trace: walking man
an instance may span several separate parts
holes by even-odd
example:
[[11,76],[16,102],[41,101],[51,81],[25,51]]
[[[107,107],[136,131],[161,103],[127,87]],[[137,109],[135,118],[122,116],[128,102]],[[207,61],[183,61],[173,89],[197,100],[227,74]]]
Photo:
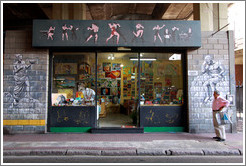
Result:
[[216,135],[217,136],[212,138],[217,140],[215,141],[221,141],[219,142],[225,141],[226,137],[225,128],[225,126],[218,123],[218,121],[216,117],[216,115],[220,113],[220,111],[222,111],[224,107],[228,107],[229,105],[229,101],[220,96],[220,92],[217,90],[215,90],[213,96],[214,94],[214,99],[212,104],[213,114],[213,122]]

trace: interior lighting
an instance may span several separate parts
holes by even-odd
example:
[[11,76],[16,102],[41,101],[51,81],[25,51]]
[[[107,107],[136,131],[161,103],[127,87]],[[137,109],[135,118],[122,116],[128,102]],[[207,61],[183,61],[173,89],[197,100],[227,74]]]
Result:
[[[156,61],[158,59],[154,58],[140,58],[140,61]],[[130,58],[131,61],[138,61],[138,58]]]
[[115,58],[113,54],[109,56],[108,57],[109,61],[111,59],[112,60],[116,59]]
[[131,51],[131,48],[123,47],[118,47],[117,50],[120,51]]

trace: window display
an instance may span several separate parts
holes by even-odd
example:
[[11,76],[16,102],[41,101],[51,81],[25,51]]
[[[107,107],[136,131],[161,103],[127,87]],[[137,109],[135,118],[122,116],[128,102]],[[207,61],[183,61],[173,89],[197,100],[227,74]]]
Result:
[[140,104],[143,105],[168,105],[183,104],[183,76],[182,67],[181,54],[175,54],[175,57],[179,58],[172,58],[174,54],[160,53],[141,53],[140,61],[141,65],[140,67],[141,75],[140,74],[141,83],[140,87],[141,91],[141,95]]
[[95,70],[95,53],[82,53],[78,54],[54,54],[53,61],[54,62],[53,67],[53,75],[52,96],[52,106],[84,106],[95,105],[95,72],[91,72]]
[[[136,53],[102,53],[98,54],[97,68],[95,62],[95,53],[78,53],[73,55],[69,54],[54,54],[53,61],[53,73],[52,96],[52,106],[95,106],[96,104],[101,105],[102,101],[107,105],[109,103],[123,105],[131,100],[138,102],[138,59]],[[181,54],[165,53],[140,53],[140,105],[178,105],[183,104],[183,76]],[[95,89],[95,70],[97,70],[97,89]],[[97,92],[97,100],[95,97]]]

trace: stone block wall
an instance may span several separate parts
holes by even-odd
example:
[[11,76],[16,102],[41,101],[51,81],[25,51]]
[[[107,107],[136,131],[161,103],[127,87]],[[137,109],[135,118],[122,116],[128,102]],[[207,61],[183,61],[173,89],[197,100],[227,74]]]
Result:
[[[213,122],[212,117],[212,110],[213,90],[216,89],[220,91],[222,97],[226,98],[226,94],[230,94],[231,90],[230,79],[230,56],[234,57],[234,55],[229,55],[230,50],[228,50],[230,42],[229,41],[227,31],[222,31],[212,35],[213,32],[202,32],[202,45],[199,49],[193,50],[189,50],[187,53],[188,82],[188,102],[189,130],[190,133],[201,133],[214,132]],[[229,107],[229,112],[232,117],[233,123],[236,123],[234,107]],[[226,125],[226,131],[231,132],[233,126],[230,125]],[[207,65],[208,68],[205,70],[206,63],[206,59],[208,59],[211,58],[211,64]],[[222,74],[217,74],[221,72]]]
[[[20,31],[6,31],[5,41],[3,69],[3,119],[4,131],[11,133],[44,133],[46,125],[47,104],[48,88],[48,60],[49,54],[48,49],[32,48],[32,32],[30,31],[18,30]],[[22,59],[16,55],[18,54],[22,55]]]

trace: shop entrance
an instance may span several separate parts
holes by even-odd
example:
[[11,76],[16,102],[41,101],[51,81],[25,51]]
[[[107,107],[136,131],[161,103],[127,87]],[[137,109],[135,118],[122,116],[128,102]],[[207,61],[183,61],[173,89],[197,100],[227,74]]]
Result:
[[98,58],[97,65],[97,108],[99,111],[98,127],[114,127],[129,128],[133,128],[137,127],[138,111],[138,90],[137,85],[138,81],[138,53],[109,52],[105,52],[103,53],[98,53],[97,60]]
[[117,128],[118,132],[125,131],[123,129],[134,131],[130,128],[135,128],[134,132],[141,129],[142,131],[183,131],[186,117],[184,95],[186,91],[183,92],[184,87],[184,63],[182,54],[178,53],[140,52],[88,52],[56,53],[52,52],[50,60],[50,84],[48,122],[48,131],[55,132],[93,132],[93,130],[97,132],[103,132],[107,129],[112,128]]

